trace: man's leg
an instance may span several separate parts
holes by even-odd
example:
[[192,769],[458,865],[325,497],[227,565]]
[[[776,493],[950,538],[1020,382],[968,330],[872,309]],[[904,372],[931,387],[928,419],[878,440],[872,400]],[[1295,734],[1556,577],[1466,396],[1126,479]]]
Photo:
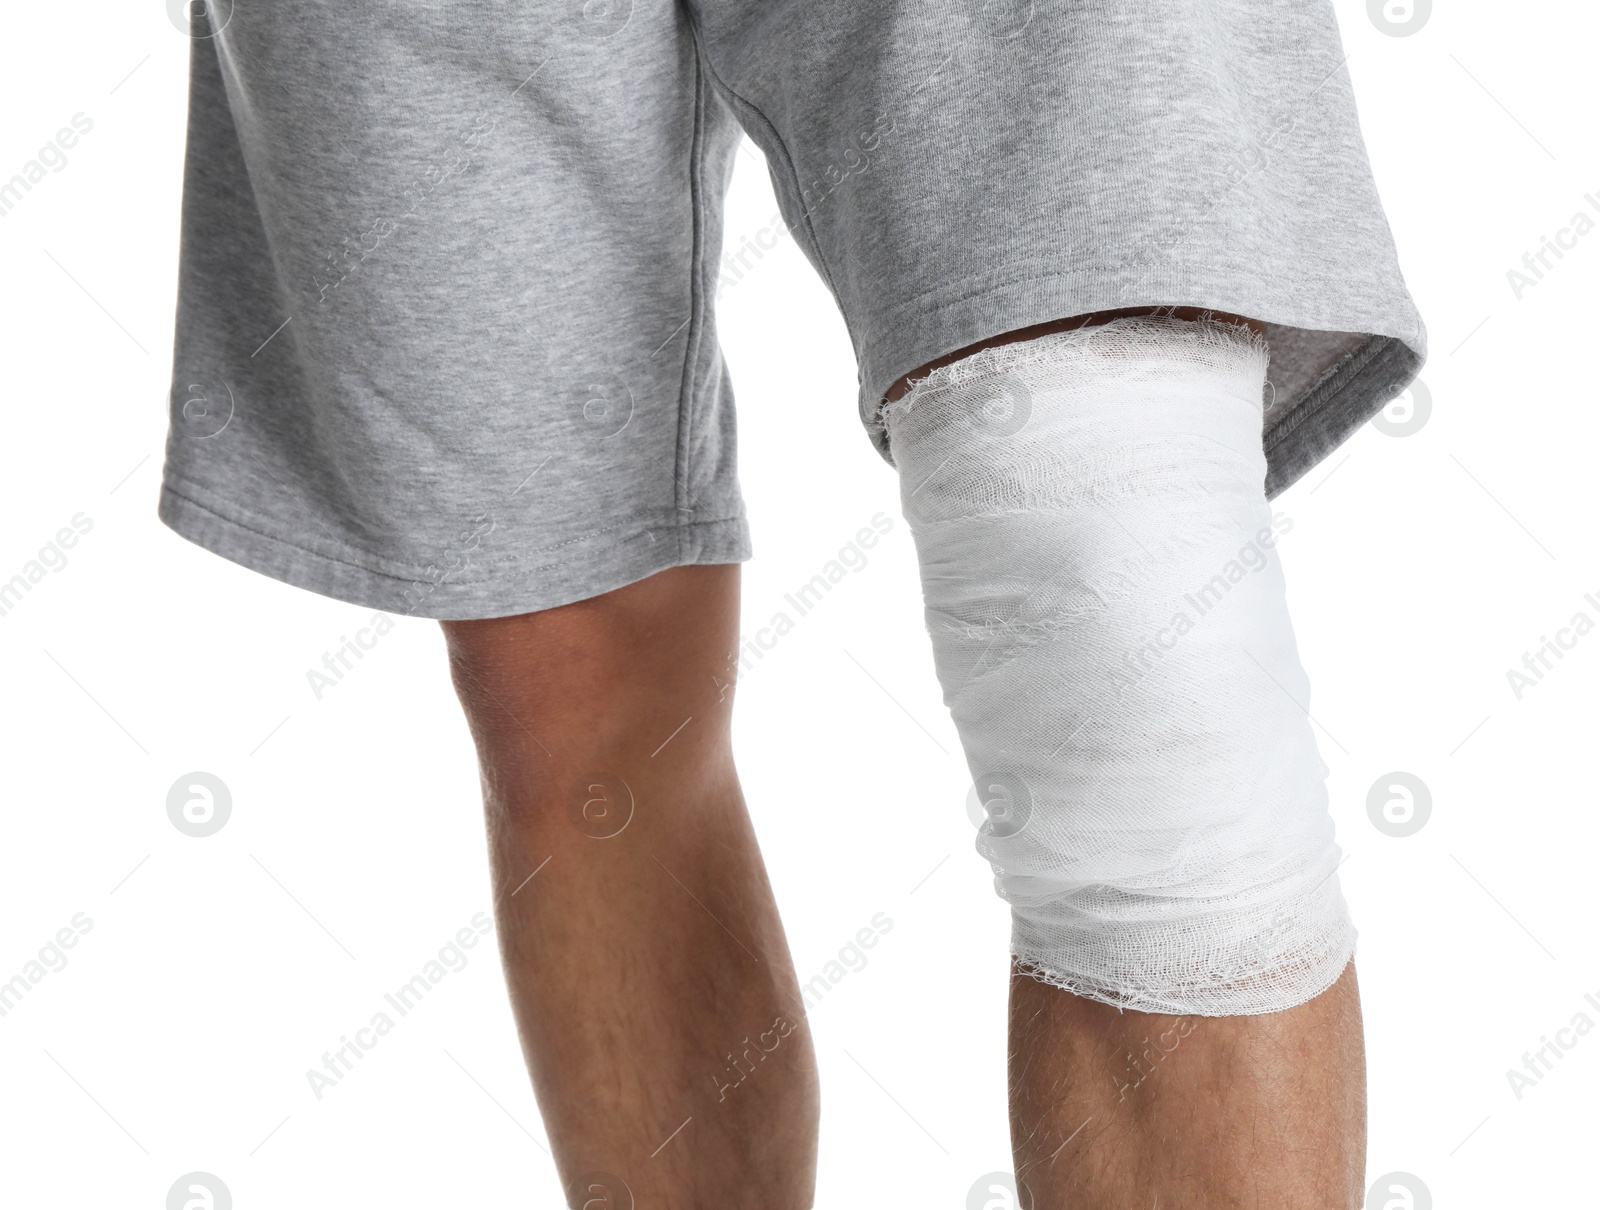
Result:
[[1013,974],[1010,1003],[1010,1112],[1016,1174],[1032,1195],[1021,1210],[1271,1207],[1275,1210],[1351,1210],[1361,1204],[1365,1154],[1365,1088],[1362,1028],[1354,963],[1331,989],[1303,1005],[1279,1013],[1233,1017],[1165,1016],[1111,1007],[1055,988],[1023,974]]
[[739,1206],[800,1210],[812,1206],[819,1092],[812,1049],[788,949],[737,779],[730,747],[733,665],[737,642],[739,568],[728,564],[677,567],[601,596],[551,610],[503,619],[444,623],[453,676],[479,751],[503,958],[527,1061],[570,1205],[673,1210]]
[[[1358,992],[1353,962],[1330,988],[1306,1002],[1282,1011],[1236,1016],[1165,1015],[1120,1008],[1075,994],[1014,969],[1010,1000],[1010,1110],[1015,1166],[1025,1210],[1126,1210],[1271,1206],[1278,1210],[1347,1210],[1361,1203],[1365,1156],[1365,1066]],[[1075,317],[1005,335],[962,349],[903,377],[886,394],[894,402],[931,371],[993,346],[1012,344],[1125,316],[1153,314],[1153,307]],[[1200,317],[1195,308],[1162,308],[1179,320]],[[1219,318],[1261,331],[1256,321],[1218,314]],[[940,562],[940,575],[950,575],[955,564]]]

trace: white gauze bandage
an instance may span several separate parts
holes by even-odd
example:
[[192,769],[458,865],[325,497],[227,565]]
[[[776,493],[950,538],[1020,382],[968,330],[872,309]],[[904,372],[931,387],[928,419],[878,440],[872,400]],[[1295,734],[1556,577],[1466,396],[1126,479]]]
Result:
[[1339,978],[1356,940],[1335,873],[1338,860],[1321,761],[1307,713],[1309,686],[1296,652],[1265,483],[1262,423],[1267,345],[1243,325],[1162,317],[1126,319],[984,350],[931,373],[884,411],[904,509],[915,539],[937,672],[987,816],[976,841],[1013,913],[1012,951],[1022,972],[1096,1001],[1149,1012],[1220,1016],[1278,1011],[1309,1000]]

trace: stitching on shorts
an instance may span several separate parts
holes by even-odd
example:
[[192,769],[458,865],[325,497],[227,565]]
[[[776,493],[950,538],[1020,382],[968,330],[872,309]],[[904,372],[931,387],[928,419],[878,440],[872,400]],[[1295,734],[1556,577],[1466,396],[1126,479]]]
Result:
[[697,19],[689,4],[684,4],[702,52],[705,74],[725,96],[748,132],[749,119],[760,127],[780,156],[793,192],[793,200],[801,220],[790,228],[791,233],[798,227],[803,227],[802,233],[814,256],[814,263],[835,301],[854,349],[859,347],[852,318],[836,286],[811,220],[811,211],[805,208],[804,195],[794,158],[775,126],[759,108],[732,89],[718,74],[703,40]]
[[[253,524],[222,512],[179,490],[178,485],[186,481],[169,472],[162,484],[163,489],[178,499],[225,524],[301,552],[316,559],[387,579],[408,584],[427,571],[427,567],[414,567],[406,573],[390,572],[325,553],[261,527],[266,518],[248,509],[239,509]],[[482,565],[487,571],[508,566],[520,571],[535,571],[559,565],[560,560],[528,566],[524,560],[557,551],[595,536],[637,524],[631,520],[583,532],[569,539],[522,554],[506,554],[484,561]],[[671,528],[677,536],[686,528],[715,526],[746,520],[743,513],[721,518],[695,521],[675,521],[666,526],[642,527],[623,541],[629,541],[652,530]],[[455,580],[457,584],[485,583],[491,577],[486,574],[479,577]],[[361,554],[377,559],[373,552],[362,550]]]
[[[203,492],[208,490],[187,480],[174,472],[168,471],[165,486],[169,487],[174,494],[215,516],[239,527],[283,543],[310,554],[382,575],[394,575],[395,573],[383,572],[374,568],[367,568],[360,564],[339,559],[334,556],[326,555],[309,547],[285,538],[266,529],[258,529],[239,521],[219,510],[177,490],[172,484],[184,483]],[[583,540],[587,538],[621,528],[632,522],[620,522],[612,525],[599,527],[584,532],[562,542],[545,547],[541,547],[527,553],[535,555]],[[230,501],[230,507],[237,508],[240,514],[251,518],[263,524],[274,519],[245,507],[241,507]],[[486,561],[486,565],[521,562],[525,556],[517,554],[508,554]],[[358,552],[375,559],[382,558],[367,550]],[[415,567],[411,570],[424,571],[426,567]],[[355,549],[341,542],[348,549]]]
[[[694,78],[692,131],[689,170],[692,236],[689,266],[690,318],[680,384],[677,444],[674,460],[674,506],[679,516],[692,512],[687,499],[692,476],[691,457],[695,403],[695,379],[699,344],[704,322],[703,313],[704,299],[700,281],[704,255],[703,186],[704,126],[703,86],[698,47],[693,57]],[[683,554],[681,532],[678,536],[679,556]]]
[[[1087,274],[1115,274],[1161,267],[1148,264],[1125,264],[1109,266],[1079,267],[1043,273],[1033,272],[1004,277],[954,298],[921,309],[914,317],[922,323],[932,320],[945,311],[1024,284],[1035,283],[1072,283]],[[887,312],[878,328],[888,329],[905,323],[905,313],[939,289],[935,286]],[[1185,275],[1196,273],[1233,273],[1221,266],[1184,263],[1167,268],[1175,268]],[[1309,281],[1331,284],[1366,286],[1361,279],[1308,274]],[[1397,341],[1408,346],[1421,334],[1415,331],[1409,336],[1391,336],[1379,333],[1370,334],[1382,341]],[[881,392],[869,424],[879,424],[884,401]],[[1295,413],[1292,412],[1267,432],[1275,431]],[[874,348],[867,354],[876,364],[878,349]],[[1008,264],[995,272],[1000,273],[1012,267]],[[881,335],[877,342],[879,348],[883,343]],[[863,389],[871,385],[863,379]],[[879,373],[889,372],[878,366]],[[1179,302],[1165,305],[1186,305]]]
[[1339,361],[1301,395],[1300,401],[1269,430],[1264,440],[1264,448],[1269,454],[1291,437],[1297,430],[1336,403],[1345,400],[1345,393],[1352,380],[1383,352],[1391,348],[1394,338],[1371,333],[1369,340]]
[[[948,308],[978,299],[991,292],[1026,281],[1049,281],[1087,274],[1114,274],[1163,270],[1189,275],[1197,273],[1220,274],[1238,274],[1238,267],[1188,262],[1126,262],[1112,265],[1074,266],[1064,270],[1044,274],[1024,273],[1011,276],[1000,276],[1013,268],[1036,265],[1036,260],[1014,262],[996,269],[990,274],[990,284],[978,286],[937,303],[924,313],[932,315]],[[885,327],[945,287],[933,286],[915,296],[897,304],[883,314]],[[1351,284],[1370,288],[1370,283],[1362,279],[1316,274],[1304,274],[1305,279],[1312,282],[1334,284]]]

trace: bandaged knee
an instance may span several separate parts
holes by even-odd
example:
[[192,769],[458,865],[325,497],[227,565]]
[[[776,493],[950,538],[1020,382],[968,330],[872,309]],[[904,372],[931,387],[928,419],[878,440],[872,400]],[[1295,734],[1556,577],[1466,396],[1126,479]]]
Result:
[[1308,714],[1309,686],[1296,651],[1265,482],[1262,424],[1266,342],[1241,324],[1156,317],[1128,319],[983,350],[925,376],[883,416],[919,561],[936,670],[986,816],[976,842],[1013,914],[1012,951],[1019,972],[1093,1000],[1147,1012],[1220,1016],[1276,1012],[1307,1001],[1332,985],[1350,960],[1356,937],[1335,874],[1339,864],[1321,760]]

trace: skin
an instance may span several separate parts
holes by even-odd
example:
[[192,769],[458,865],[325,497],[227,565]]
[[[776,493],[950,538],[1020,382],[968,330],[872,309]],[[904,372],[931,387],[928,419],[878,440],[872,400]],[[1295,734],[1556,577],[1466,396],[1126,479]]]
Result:
[[[502,957],[526,1060],[569,1203],[604,1210],[686,1210],[737,1206],[805,1210],[813,1204],[819,1101],[814,1056],[788,947],[737,779],[731,751],[732,657],[737,647],[739,566],[677,567],[590,600],[514,618],[443,623],[452,675],[479,752]],[[580,1178],[600,1171],[624,1181],[588,1182],[577,1196]]]
[[[790,954],[733,766],[730,726],[739,601],[739,565],[680,566],[587,601],[513,618],[443,623],[454,681],[479,751],[502,955],[526,1059],[570,1205],[614,1210],[719,1207],[800,1210],[813,1206],[819,1103],[816,1067]],[[1010,1126],[1023,1210],[1350,1209],[1361,1206],[1365,1148],[1365,1074],[1359,998],[1353,964],[1327,992],[1289,1011],[1248,1017],[1178,1018],[1115,1009],[1012,972],[1009,1009]],[[1005,334],[922,366],[889,389],[896,399],[923,373],[980,349],[1155,308],[1086,315]]]
[[1329,991],[1289,1011],[1245,1017],[1176,1017],[1113,1009],[1015,973],[1011,979],[1009,1072],[1011,1129],[1016,1174],[1026,1191],[1021,1210],[1104,1210],[1155,1207],[1255,1210],[1354,1210],[1362,1205],[1365,1155],[1365,1067],[1356,972],[1352,963]]

